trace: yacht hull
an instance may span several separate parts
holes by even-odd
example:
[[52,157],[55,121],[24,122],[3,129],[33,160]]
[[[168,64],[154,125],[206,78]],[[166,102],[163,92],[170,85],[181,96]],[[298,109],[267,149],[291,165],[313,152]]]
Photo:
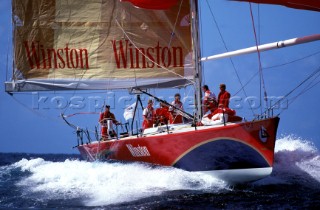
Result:
[[202,126],[196,128],[192,127],[155,134],[150,134],[146,136],[133,136],[118,140],[102,141],[98,141],[87,144],[79,145],[78,148],[83,158],[90,161],[101,160],[114,160],[134,162],[144,162],[157,165],[177,167],[184,170],[209,174],[231,182],[244,182],[257,180],[269,175],[271,173],[274,159],[274,151],[277,129],[279,121],[278,117],[249,122],[229,123],[225,125],[215,126]]

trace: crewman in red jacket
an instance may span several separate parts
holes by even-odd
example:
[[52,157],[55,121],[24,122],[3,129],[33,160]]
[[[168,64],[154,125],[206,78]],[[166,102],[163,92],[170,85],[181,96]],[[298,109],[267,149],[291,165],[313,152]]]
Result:
[[170,114],[168,106],[167,106],[162,102],[160,102],[160,107],[156,109],[155,114],[155,124],[158,125],[165,125],[169,123],[172,119],[171,118],[171,114]]
[[220,92],[218,96],[218,103],[219,105],[222,104],[224,108],[229,108],[230,93],[227,91],[226,90],[226,85],[224,84],[220,84]]
[[169,109],[169,110],[171,113],[171,119],[170,123],[172,124],[176,124],[183,123],[183,118],[181,114],[179,114],[179,112],[180,111],[176,110],[179,109],[183,111],[183,103],[180,101],[181,97],[179,93],[176,93],[174,99],[174,101],[170,104],[172,105]]
[[[101,129],[101,135],[103,140],[105,140],[109,138],[109,137],[113,137],[116,136],[116,132],[114,131],[112,127],[113,127],[112,123],[114,124],[118,124],[118,122],[115,118],[115,115],[111,112],[110,111],[110,106],[108,105],[105,106],[105,111],[101,113],[100,114],[99,123],[100,121]],[[109,131],[108,127],[111,129],[109,133]]]

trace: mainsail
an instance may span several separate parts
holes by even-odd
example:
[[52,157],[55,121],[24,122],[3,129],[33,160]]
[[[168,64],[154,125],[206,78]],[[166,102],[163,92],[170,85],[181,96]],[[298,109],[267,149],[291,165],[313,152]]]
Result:
[[14,57],[12,81],[6,83],[6,92],[23,91],[50,90],[68,90],[113,89],[137,87],[174,87],[183,86],[193,83],[193,77],[195,70],[195,65],[193,61],[193,49],[191,37],[190,4],[188,0],[160,1],[156,7],[152,6],[151,1],[126,0],[31,0],[25,1],[13,0],[12,5],[13,9]]

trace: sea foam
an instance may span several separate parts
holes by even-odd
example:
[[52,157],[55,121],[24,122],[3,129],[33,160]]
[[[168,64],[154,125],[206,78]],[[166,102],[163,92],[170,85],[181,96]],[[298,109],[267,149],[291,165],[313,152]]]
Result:
[[226,188],[226,184],[222,181],[206,175],[189,172],[173,168],[161,167],[151,167],[145,164],[134,163],[130,164],[93,162],[88,162],[76,160],[67,160],[64,162],[52,162],[37,158],[38,159],[28,160],[24,159],[14,164],[17,167],[24,171],[28,171],[32,174],[25,179],[19,182],[19,185],[24,187],[33,192],[42,192],[46,195],[42,199],[53,199],[74,198],[83,197],[84,204],[88,206],[97,206],[128,202],[147,197],[156,196],[166,191],[183,190],[203,190],[218,191]]
[[268,185],[273,184],[299,184],[303,183],[313,185],[316,183],[318,187],[320,184],[320,156],[318,150],[312,142],[301,138],[294,135],[288,135],[280,137],[276,142],[275,151],[275,157],[272,175],[255,183],[258,184]]
[[[320,183],[320,155],[318,150],[313,143],[307,140],[297,137],[293,135],[289,135],[278,140],[276,146],[276,156],[277,160],[281,158],[281,167],[285,167],[289,165],[296,166],[303,172],[310,175],[313,179]],[[284,154],[280,157],[280,152]]]

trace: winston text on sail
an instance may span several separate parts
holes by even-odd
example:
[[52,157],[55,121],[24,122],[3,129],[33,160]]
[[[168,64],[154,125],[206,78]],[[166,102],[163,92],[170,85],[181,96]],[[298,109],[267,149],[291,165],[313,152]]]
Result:
[[122,68],[126,69],[128,68],[133,69],[140,68],[144,69],[149,68],[160,68],[160,66],[167,67],[165,68],[172,67],[183,67],[183,52],[182,47],[164,47],[160,45],[159,40],[156,45],[152,47],[138,48],[132,45],[129,40],[112,40],[111,43],[113,48],[114,56],[116,63],[118,69]]
[[89,69],[88,49],[82,48],[84,49],[69,48],[67,43],[64,48],[60,48],[56,49],[52,48],[45,48],[41,43],[37,42],[32,42],[24,41],[24,45],[26,52],[28,61],[31,69],[37,68],[38,69],[51,69],[49,68],[62,69],[66,68],[75,69]]

